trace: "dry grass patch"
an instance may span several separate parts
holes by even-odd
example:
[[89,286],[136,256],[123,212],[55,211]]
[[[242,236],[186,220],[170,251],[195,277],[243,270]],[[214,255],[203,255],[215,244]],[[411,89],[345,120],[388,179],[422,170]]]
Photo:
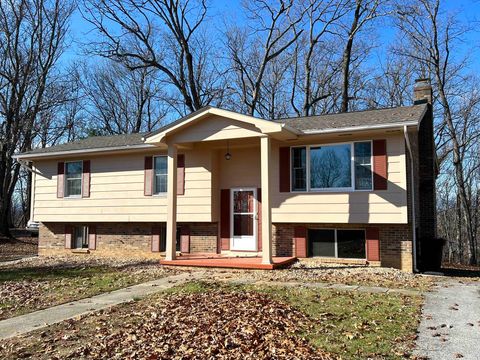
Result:
[[0,345],[0,358],[11,359],[25,357],[36,359],[75,359],[79,358],[102,359],[106,358],[117,359],[131,358],[142,359],[204,359],[208,358],[229,359],[400,359],[409,357],[418,322],[421,297],[409,297],[390,294],[371,294],[300,288],[288,289],[277,287],[238,286],[220,285],[216,283],[194,282],[151,296],[139,301],[116,307],[77,319],[50,326],[45,331],[36,331],[25,336],[9,340]]
[[174,274],[179,272],[178,270],[162,268],[157,262],[121,262],[109,259],[90,259],[70,257],[48,258],[43,258],[28,259],[9,266],[0,266],[0,320],[76,300],[115,290],[120,288]]
[[220,276],[231,279],[240,278],[247,278],[251,280],[283,282],[321,282],[331,284],[337,284],[358,285],[401,289],[427,291],[433,288],[436,282],[435,278],[418,274],[403,272],[397,269],[375,267],[333,264],[322,264],[314,260],[301,260],[288,268],[268,272],[256,270],[250,271],[220,270],[208,270],[212,276]]

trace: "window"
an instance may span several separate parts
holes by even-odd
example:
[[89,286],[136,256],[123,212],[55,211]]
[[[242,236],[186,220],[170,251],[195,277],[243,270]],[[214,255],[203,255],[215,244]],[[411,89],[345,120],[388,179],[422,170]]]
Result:
[[[160,252],[166,252],[166,226],[162,226],[160,229]],[[181,244],[180,237],[181,231],[181,227],[177,227],[176,234],[176,251],[180,251],[181,246],[179,245]]]
[[358,259],[366,259],[365,230],[316,229],[308,229],[308,255],[313,256]]
[[336,230],[337,248],[337,257],[341,258],[345,258],[366,259],[365,230]]
[[335,240],[335,230],[315,229],[308,229],[308,252],[309,256],[336,257]]
[[369,140],[368,142],[358,142],[354,143],[354,151],[355,173],[355,189],[360,190],[372,190],[372,168],[371,164],[372,148],[372,144]]
[[293,147],[291,150],[291,165],[292,191],[352,190],[373,190],[372,165],[372,141],[358,142],[323,145],[315,145],[300,147]]
[[73,248],[77,249],[81,249],[88,248],[88,227],[86,226],[74,226],[72,235],[73,237]]
[[351,188],[351,144],[341,144],[339,145],[333,145],[310,147],[310,189]]
[[154,193],[156,194],[167,193],[167,156],[155,156],[154,159]]
[[299,147],[297,148],[292,148],[292,154],[291,152],[292,160],[292,189],[295,191],[305,191],[307,182],[306,179],[306,147]]
[[65,162],[65,197],[77,197],[82,195],[82,183],[83,161],[76,161],[74,162]]

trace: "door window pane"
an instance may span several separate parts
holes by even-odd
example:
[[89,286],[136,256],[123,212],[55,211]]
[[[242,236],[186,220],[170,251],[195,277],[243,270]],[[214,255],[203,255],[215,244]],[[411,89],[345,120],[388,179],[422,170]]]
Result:
[[234,207],[233,212],[236,213],[249,213],[254,211],[254,195],[253,191],[234,191],[233,197]]
[[315,189],[342,188],[349,188],[352,186],[351,181],[351,144],[341,144],[339,145],[332,145],[310,148],[310,188]]
[[292,148],[291,156],[292,170],[291,174],[292,178],[292,190],[297,191],[306,191],[306,150],[305,146],[300,148]]
[[354,145],[354,151],[355,173],[355,189],[362,190],[372,190],[372,178],[371,155],[371,142],[355,142]]
[[365,237],[365,231],[361,230],[337,230],[337,236],[338,258],[353,258],[364,259],[366,258]]
[[167,156],[155,156],[154,159],[154,172],[155,176],[154,181],[154,193],[156,194],[163,193],[167,192]]
[[335,230],[317,229],[308,229],[308,241],[309,247],[308,256],[335,257]]
[[82,193],[82,183],[83,161],[77,161],[75,162],[69,162],[65,163],[65,197],[72,196],[80,196]]
[[234,224],[233,235],[236,236],[253,236],[254,234],[254,216],[250,214],[246,215],[234,214],[233,219]]

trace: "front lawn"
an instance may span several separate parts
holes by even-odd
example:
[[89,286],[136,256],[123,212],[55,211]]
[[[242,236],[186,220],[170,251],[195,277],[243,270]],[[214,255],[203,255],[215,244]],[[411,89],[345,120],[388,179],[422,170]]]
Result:
[[418,322],[422,297],[391,294],[371,294],[356,292],[342,292],[326,289],[220,285],[214,282],[195,282],[180,286],[144,299],[48,327],[23,336],[5,341],[0,346],[0,358],[10,359],[24,357],[39,359],[63,358],[120,359],[128,358],[149,359],[182,358],[259,359],[283,358],[290,359],[399,359],[407,357],[412,347]]
[[162,268],[157,262],[130,262],[120,263],[107,259],[89,261],[81,258],[47,258],[28,259],[12,266],[0,266],[0,320],[71,301],[80,299],[169,275],[174,274],[175,270]]

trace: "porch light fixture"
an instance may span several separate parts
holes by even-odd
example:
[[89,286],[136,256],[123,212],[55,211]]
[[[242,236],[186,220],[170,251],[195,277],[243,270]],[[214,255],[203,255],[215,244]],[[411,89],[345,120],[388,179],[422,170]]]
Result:
[[227,139],[227,151],[224,156],[225,156],[225,158],[227,161],[231,159],[232,157],[231,153],[229,151],[229,142]]

